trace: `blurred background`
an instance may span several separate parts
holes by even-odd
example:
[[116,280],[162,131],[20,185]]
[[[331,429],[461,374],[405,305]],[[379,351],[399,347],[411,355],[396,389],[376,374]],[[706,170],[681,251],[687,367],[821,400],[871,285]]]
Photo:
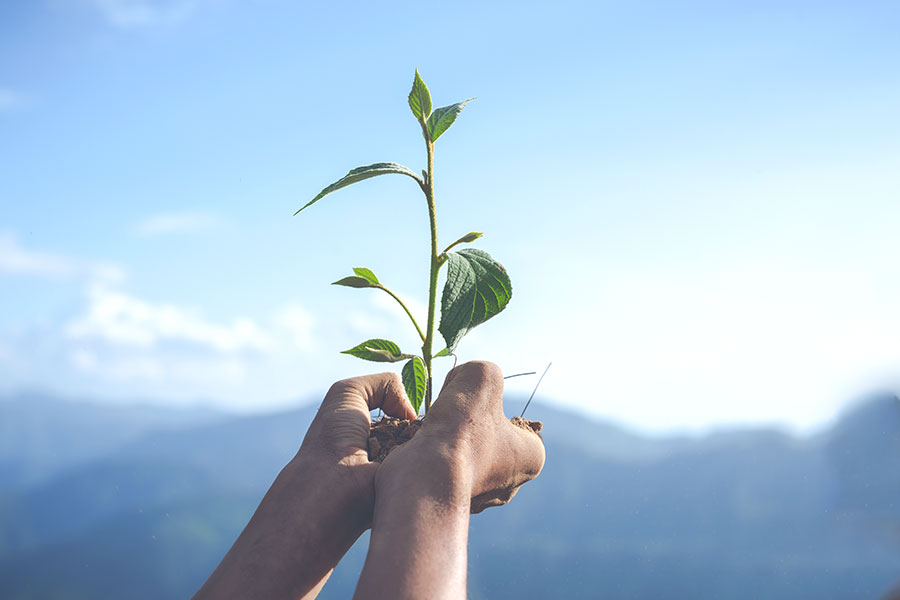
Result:
[[[353,167],[387,160],[424,168],[424,143],[405,100],[418,67],[438,107],[476,96],[436,146],[439,237],[446,243],[473,229],[486,234],[477,244],[507,266],[515,289],[509,308],[463,341],[459,359],[492,359],[506,372],[540,371],[554,361],[528,416],[545,421],[548,467],[506,507],[474,517],[471,530],[471,598],[878,598],[900,580],[900,310],[900,8],[895,2],[555,2],[423,4],[212,0],[41,0],[0,2],[0,597],[18,598],[184,598],[198,588],[236,536],[281,466],[295,451],[322,394],[334,380],[384,368],[337,353],[371,337],[386,337],[412,349],[417,336],[385,295],[327,285],[357,266],[369,267],[424,315],[428,262],[428,217],[420,192],[406,177],[380,177],[340,191],[295,218],[291,213]],[[340,566],[322,597],[350,597],[366,549],[363,538]],[[518,415],[537,378],[508,381],[506,412]]]

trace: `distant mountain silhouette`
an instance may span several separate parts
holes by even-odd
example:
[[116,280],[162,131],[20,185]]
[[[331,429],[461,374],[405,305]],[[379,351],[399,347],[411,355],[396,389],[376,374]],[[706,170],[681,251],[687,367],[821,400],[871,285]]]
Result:
[[[860,403],[830,429],[813,437],[797,438],[767,429],[722,432],[698,438],[649,438],[547,406],[531,405],[529,416],[545,421],[546,467],[540,478],[524,487],[510,505],[474,516],[470,533],[470,598],[784,598],[880,598],[900,577],[900,404],[891,395],[879,395]],[[46,598],[187,598],[203,581],[243,527],[270,482],[298,448],[315,408],[311,406],[276,415],[237,417],[203,411],[186,413],[148,408],[133,410],[33,396],[0,399],[0,597],[5,599]],[[320,597],[348,598],[365,555],[365,538],[348,553]],[[520,410],[521,402],[514,398],[507,404]]]

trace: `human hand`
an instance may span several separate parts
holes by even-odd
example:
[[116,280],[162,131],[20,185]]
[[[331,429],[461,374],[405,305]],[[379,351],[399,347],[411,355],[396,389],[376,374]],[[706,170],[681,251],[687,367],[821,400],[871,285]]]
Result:
[[331,386],[307,432],[296,459],[308,469],[319,471],[322,481],[331,483],[335,488],[333,492],[349,495],[352,505],[367,513],[367,521],[371,519],[374,496],[373,479],[379,464],[368,460],[368,442],[371,422],[370,411],[381,408],[387,416],[413,420],[417,417],[404,391],[400,377],[393,372],[342,379]]
[[348,379],[335,383],[325,397],[296,456],[279,473],[248,524],[220,564],[195,596],[195,600],[259,598],[310,599],[316,596],[336,564],[372,521],[374,498],[373,478],[378,465],[368,461],[367,446],[371,410],[381,408],[389,415],[405,418],[416,418],[397,374],[386,373]]
[[535,432],[512,424],[502,412],[503,377],[499,368],[490,362],[470,362],[457,367],[449,373],[442,390],[416,435],[386,458],[376,477],[376,493],[387,492],[407,476],[416,477],[412,471],[449,473],[456,483],[466,488],[471,498],[470,512],[477,513],[488,507],[506,504],[516,493],[521,485],[537,476],[544,464],[545,454],[542,441]]

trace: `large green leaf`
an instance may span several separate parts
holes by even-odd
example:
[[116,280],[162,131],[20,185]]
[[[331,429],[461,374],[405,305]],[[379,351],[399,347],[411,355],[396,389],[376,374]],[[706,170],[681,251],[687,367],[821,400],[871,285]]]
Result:
[[465,106],[469,102],[476,98],[471,98],[448,106],[436,108],[427,119],[427,126],[432,142],[436,141],[454,122]]
[[427,119],[432,110],[432,100],[428,89],[417,70],[416,69],[413,85],[408,98],[409,105],[415,117],[423,120]]
[[512,286],[505,268],[487,253],[476,249],[465,249],[458,252],[448,254],[448,273],[442,296],[439,330],[446,342],[448,350],[452,353],[461,339],[468,331],[502,311],[508,303],[512,294]]
[[423,185],[421,178],[409,168],[399,164],[391,162],[383,162],[356,168],[352,170],[342,178],[326,187],[314,198],[293,214],[295,215],[318,201],[325,196],[335,191],[371,177],[388,174],[399,174],[406,175],[414,179],[421,185]]
[[412,355],[402,353],[398,345],[388,340],[382,339],[370,339],[352,348],[341,352],[366,360],[377,362],[396,362],[410,358]]
[[427,384],[427,371],[424,362],[416,355],[404,365],[401,375],[404,387],[415,411],[418,414],[421,405],[425,397]]

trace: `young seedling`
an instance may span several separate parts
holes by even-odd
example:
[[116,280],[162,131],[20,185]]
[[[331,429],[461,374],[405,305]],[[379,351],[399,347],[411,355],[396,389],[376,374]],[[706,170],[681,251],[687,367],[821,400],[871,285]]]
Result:
[[[423,330],[401,298],[380,281],[372,270],[363,267],[353,268],[354,275],[338,280],[333,284],[356,288],[374,288],[386,293],[398,302],[408,316],[422,342],[421,354],[404,353],[395,342],[379,338],[367,340],[343,352],[365,360],[377,362],[405,362],[402,371],[402,381],[416,413],[423,405],[426,415],[432,404],[432,359],[453,355],[460,341],[469,331],[502,311],[508,304],[512,291],[510,280],[503,266],[482,250],[470,248],[450,252],[458,245],[471,243],[483,235],[479,232],[469,232],[439,251],[435,196],[434,167],[435,142],[449,129],[470,99],[433,109],[430,91],[416,70],[412,87],[407,102],[420,127],[426,144],[427,167],[420,176],[410,168],[391,162],[376,163],[354,169],[342,178],[328,186],[295,213],[299,213],[332,192],[372,177],[389,174],[401,174],[413,179],[424,194],[429,216],[431,245],[428,289],[427,322]],[[441,298],[441,315],[438,329],[445,343],[442,350],[433,353],[435,338],[434,331],[439,271],[447,266],[447,275]]]

